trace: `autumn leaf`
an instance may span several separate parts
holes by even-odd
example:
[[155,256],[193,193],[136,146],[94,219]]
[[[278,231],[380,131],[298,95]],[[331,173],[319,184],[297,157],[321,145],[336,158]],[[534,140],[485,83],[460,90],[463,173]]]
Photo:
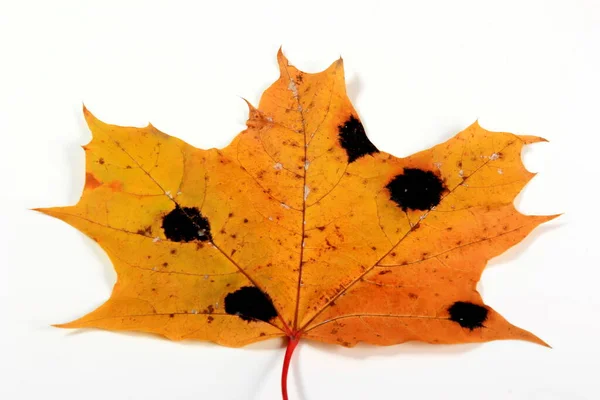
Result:
[[533,175],[524,168],[520,154],[524,145],[544,140],[537,137],[486,131],[475,123],[445,143],[403,159],[378,150],[368,139],[358,116],[346,94],[342,59],[322,72],[309,75],[290,65],[280,50],[278,54],[280,77],[263,95],[258,109],[250,105],[247,126],[225,149],[200,150],[149,125],[145,128],[123,127],[105,124],[83,109],[94,139],[86,146],[86,182],[80,201],[74,206],[39,209],[70,224],[96,241],[108,254],[119,276],[109,299],[95,311],[59,327],[139,331],[155,333],[173,340],[192,339],[212,341],[225,346],[240,346],[275,337],[287,337],[288,343],[282,377],[283,398],[287,399],[286,378],[291,354],[301,338],[348,346],[363,342],[379,345],[390,345],[415,340],[432,343],[461,343],[513,338],[546,344],[534,335],[509,323],[482,300],[475,287],[488,260],[516,244],[540,224],[556,216],[525,216],[516,210],[512,201]]

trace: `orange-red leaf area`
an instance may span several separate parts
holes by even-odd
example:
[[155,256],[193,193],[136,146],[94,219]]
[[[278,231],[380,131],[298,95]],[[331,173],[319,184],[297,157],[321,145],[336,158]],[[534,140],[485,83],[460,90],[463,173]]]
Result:
[[283,397],[287,399],[286,377],[292,352],[301,338],[352,347],[360,341],[383,346],[416,340],[431,343],[461,343],[508,339],[519,339],[544,344],[537,336],[512,325],[484,302],[475,287],[488,260],[515,245],[539,225],[555,216],[526,216],[515,210],[513,199],[533,176],[521,163],[521,149],[543,138],[487,131],[475,123],[446,142],[406,158],[399,158],[379,150],[368,138],[359,117],[347,97],[341,58],[321,73],[309,74],[294,68],[279,51],[280,76],[264,93],[257,108],[249,104],[247,127],[224,149],[200,150],[149,125],[143,128],[108,125],[83,109],[93,138],[86,146],[86,183],[77,205],[38,210],[69,223],[96,241],[109,255],[118,277],[110,298],[96,310],[60,327],[140,331],[158,334],[173,340],[191,339],[206,340],[232,347],[276,337],[289,338],[282,376]]

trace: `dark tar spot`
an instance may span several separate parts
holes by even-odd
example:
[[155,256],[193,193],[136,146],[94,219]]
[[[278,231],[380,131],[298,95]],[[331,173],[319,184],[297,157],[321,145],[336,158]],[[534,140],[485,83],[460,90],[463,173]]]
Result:
[[458,323],[462,327],[472,330],[483,327],[483,322],[486,321],[488,314],[488,309],[482,306],[468,302],[463,302],[459,301],[451,305],[448,309],[450,316],[450,320]]
[[178,242],[188,242],[194,240],[207,241],[212,239],[210,231],[210,226],[208,221],[200,212],[197,207],[183,207],[178,206],[163,218],[162,227],[166,237],[170,240]]
[[259,289],[253,286],[246,286],[228,294],[225,298],[225,312],[231,315],[236,315],[247,322],[258,320],[267,322],[276,317],[277,313],[270,297]]
[[340,145],[344,148],[347,154],[349,163],[354,161],[363,156],[379,152],[379,151],[367,137],[362,124],[355,116],[351,115],[349,119],[342,125],[338,126],[339,136],[338,136]]
[[390,193],[392,200],[405,211],[408,209],[419,210],[427,210],[436,205],[440,202],[445,187],[441,179],[432,172],[419,169],[407,168],[400,174],[395,176],[386,186]]

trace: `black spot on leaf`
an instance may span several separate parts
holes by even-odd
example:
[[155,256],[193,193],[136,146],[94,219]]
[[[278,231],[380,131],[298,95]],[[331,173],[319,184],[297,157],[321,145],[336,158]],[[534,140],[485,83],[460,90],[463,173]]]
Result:
[[450,320],[458,323],[461,327],[470,329],[481,328],[486,320],[488,315],[488,309],[482,306],[468,302],[463,302],[459,301],[451,305],[448,309],[450,316]]
[[207,241],[212,239],[210,231],[210,226],[208,221],[200,212],[197,207],[181,207],[178,206],[163,218],[162,227],[166,237],[170,240],[178,242],[188,242],[194,240]]
[[436,205],[440,202],[445,187],[441,179],[432,172],[419,169],[407,168],[400,174],[395,176],[386,186],[391,195],[391,200],[398,204],[405,212],[407,209],[422,210],[427,210]]
[[259,289],[253,286],[246,286],[228,294],[225,298],[225,309],[226,313],[237,316],[246,321],[250,321],[259,320],[267,322],[277,316],[277,314],[272,301],[268,295],[264,293]]
[[340,145],[344,148],[347,154],[349,163],[350,163],[365,155],[376,153],[379,151],[370,141],[367,137],[362,124],[359,120],[352,115],[343,125],[338,126],[339,136],[338,136]]

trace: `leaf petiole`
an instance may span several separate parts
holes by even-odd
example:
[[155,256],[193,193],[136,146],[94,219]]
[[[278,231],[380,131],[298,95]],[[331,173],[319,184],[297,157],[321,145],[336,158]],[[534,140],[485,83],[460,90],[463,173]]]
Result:
[[288,336],[288,342],[284,359],[283,365],[281,382],[282,394],[283,400],[288,400],[287,383],[287,379],[289,367],[292,355],[299,342],[300,338],[296,335]]

